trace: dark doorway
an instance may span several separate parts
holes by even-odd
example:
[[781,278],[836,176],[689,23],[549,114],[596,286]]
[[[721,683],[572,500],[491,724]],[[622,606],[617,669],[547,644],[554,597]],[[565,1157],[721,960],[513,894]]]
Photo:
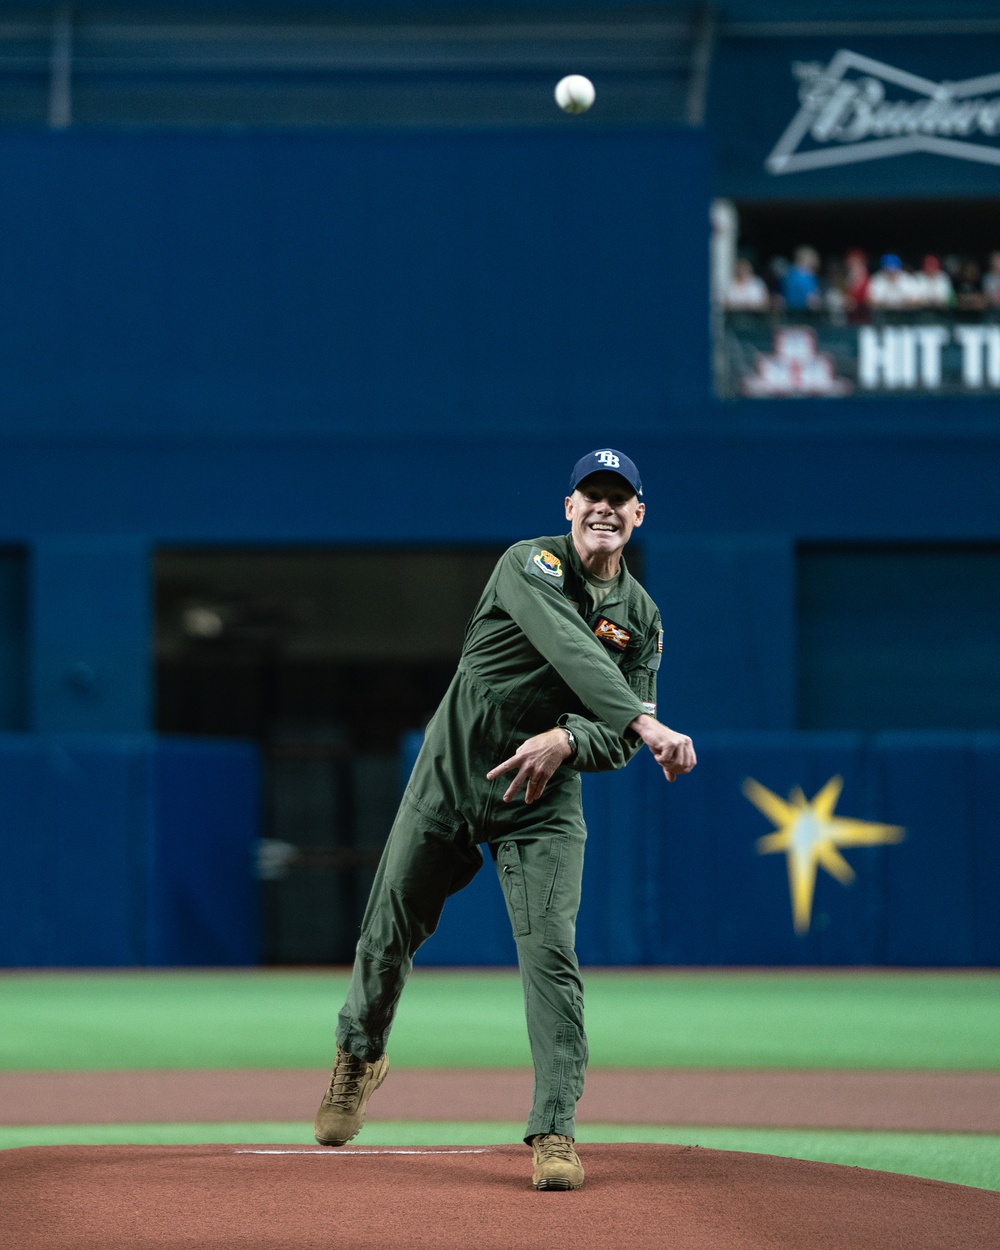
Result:
[[500,550],[173,549],[159,552],[156,562],[157,727],[160,732],[251,738],[260,743],[264,764],[264,826],[260,857],[265,963],[350,963],[370,884],[401,792],[400,747],[405,734],[423,727],[450,680],[460,652],[465,625]]
[[0,731],[18,731],[27,727],[27,591],[26,558],[23,550],[0,548]]
[[809,544],[798,553],[799,727],[803,729],[889,730],[902,729],[979,731],[1000,729],[1000,548],[993,544]]

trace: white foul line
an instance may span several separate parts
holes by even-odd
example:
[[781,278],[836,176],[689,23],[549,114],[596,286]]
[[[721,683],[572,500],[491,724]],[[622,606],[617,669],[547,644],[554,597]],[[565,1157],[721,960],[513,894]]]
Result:
[[327,1151],[311,1149],[236,1149],[233,1154],[276,1155],[311,1155],[321,1157],[334,1157],[346,1155],[437,1155],[490,1153],[492,1148],[430,1149],[382,1149],[374,1148],[345,1150],[341,1148],[335,1148]]

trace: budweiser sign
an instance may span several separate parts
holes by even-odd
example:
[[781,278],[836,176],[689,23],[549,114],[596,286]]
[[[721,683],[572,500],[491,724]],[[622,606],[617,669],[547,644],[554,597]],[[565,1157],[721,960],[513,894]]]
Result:
[[794,63],[792,72],[799,81],[800,109],[766,160],[766,169],[775,175],[921,152],[1000,165],[1000,73],[954,82],[935,82],[848,50],[839,50],[826,66],[816,63]]

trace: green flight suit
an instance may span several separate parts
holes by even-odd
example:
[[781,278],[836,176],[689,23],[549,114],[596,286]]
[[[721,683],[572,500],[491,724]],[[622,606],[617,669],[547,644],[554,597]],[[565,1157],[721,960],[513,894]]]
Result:
[[[579,772],[622,768],[642,743],[627,727],[643,711],[655,714],[655,689],[663,638],[657,608],[623,565],[619,583],[595,612],[577,554],[568,535],[517,543],[501,557],[469,623],[456,675],[430,722],[382,858],[363,922],[348,998],[338,1020],[337,1042],[369,1062],[384,1053],[393,1016],[416,950],[435,931],[446,897],[467,885],[483,862],[480,844],[486,844],[497,868],[516,940],[535,1075],[534,1101],[525,1136],[553,1132],[574,1136],[575,1105],[582,1092],[587,1049],[583,1023],[583,987],[574,948],[585,835]],[[513,754],[522,742],[559,724],[572,731],[579,748],[552,776],[541,799],[526,805],[522,789],[511,803],[501,801],[513,773],[487,782],[486,773]]]

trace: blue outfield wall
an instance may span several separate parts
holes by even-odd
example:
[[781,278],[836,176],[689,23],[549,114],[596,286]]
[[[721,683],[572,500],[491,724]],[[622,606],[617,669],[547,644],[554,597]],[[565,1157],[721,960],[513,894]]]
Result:
[[[0,740],[1,962],[19,964],[240,963],[256,959],[255,892],[247,874],[257,807],[257,767],[248,748],[162,742],[151,737],[152,560],[161,545],[320,546],[501,544],[560,529],[567,466],[590,447],[621,444],[642,467],[650,513],[640,535],[646,584],[663,610],[669,653],[661,685],[671,724],[758,731],[744,739],[704,735],[699,772],[668,789],[642,759],[622,776],[588,779],[592,839],[579,949],[589,963],[991,962],[999,952],[987,905],[999,882],[988,833],[998,772],[993,746],[950,739],[940,766],[932,747],[889,752],[889,739],[838,738],[836,748],[779,733],[795,726],[796,542],[996,542],[1000,537],[1000,425],[993,400],[718,402],[709,397],[708,212],[714,179],[706,132],[168,133],[2,131],[5,180],[0,206],[0,541],[6,554],[0,596],[0,727],[37,733]],[[859,877],[846,887],[821,870],[809,933],[793,934],[783,855],[756,856],[753,841],[770,827],[738,790],[746,773],[782,796],[800,784],[810,797],[841,770],[847,815],[907,825],[905,843],[844,851]],[[510,959],[506,920],[484,896],[486,873],[451,907],[425,958],[459,964]]]
[[259,959],[259,922],[254,856],[258,834],[259,770],[256,748],[244,743],[209,743],[145,735],[4,735],[0,735],[0,917],[0,966],[254,965]]
[[[1000,734],[816,734],[707,732],[695,735],[700,761],[694,773],[670,785],[645,751],[622,773],[584,777],[584,798],[589,834],[578,936],[580,962],[592,965],[802,965],[993,966],[1000,962],[1000,808]],[[807,928],[797,934],[793,926],[788,855],[780,850],[762,854],[757,839],[777,832],[777,825],[748,800],[743,789],[749,777],[786,802],[798,786],[809,805],[835,776],[844,786],[827,820],[799,823],[798,845],[813,829],[829,862],[831,842],[850,867],[854,879],[845,884],[819,866]],[[417,957],[423,965],[506,965],[515,961],[514,943],[491,861],[469,887],[448,901],[441,925]],[[864,846],[885,825],[901,827],[900,840]]]
[[[697,735],[698,769],[670,787],[645,751],[624,772],[583,778],[589,837],[578,939],[580,961],[593,965],[811,965],[992,966],[1000,963],[1000,813],[994,800],[1000,786],[1000,734],[816,734],[711,732]],[[0,740],[0,851],[5,869],[0,880],[0,966],[246,965],[259,959],[257,888],[252,869],[259,814],[257,752],[247,744],[194,742],[146,735],[1,735]],[[508,965],[516,959],[508,921],[491,861],[467,889],[449,900],[440,928],[418,955],[417,963],[431,966]],[[758,839],[776,835],[783,819],[769,819],[745,795],[751,778],[783,804],[789,845],[820,852],[813,902],[800,932],[793,927],[788,852],[763,853]],[[825,809],[817,799],[836,777],[844,788]]]
[[[700,131],[668,129],[630,132],[250,132],[0,131],[5,181],[0,203],[0,318],[0,436],[121,439],[131,443],[182,436],[185,445],[264,435],[338,439],[362,433],[380,449],[387,435],[538,434],[620,419],[625,394],[629,421],[656,426],[667,404],[696,405],[708,395],[708,207],[711,177],[709,143]],[[102,532],[115,512],[122,528],[158,529],[190,514],[166,484],[151,491],[132,480],[120,482],[112,498],[94,496],[89,532]],[[21,514],[48,533],[65,513],[58,494],[3,507],[0,518]],[[82,485],[117,449],[90,441],[75,448]],[[251,525],[255,515],[239,497],[235,503]]]
[[989,399],[716,402],[709,397],[708,210],[712,192],[711,136],[696,130],[645,131],[272,133],[0,132],[6,189],[0,200],[0,542],[27,570],[25,591],[0,586],[0,728],[51,732],[139,732],[152,727],[149,651],[152,561],[159,545],[498,545],[561,528],[567,465],[593,446],[622,445],[642,468],[650,513],[640,535],[647,583],[686,662],[670,669],[670,710],[675,723],[784,730],[795,726],[795,543],[801,541],[995,541],[1000,539],[1000,423]]

